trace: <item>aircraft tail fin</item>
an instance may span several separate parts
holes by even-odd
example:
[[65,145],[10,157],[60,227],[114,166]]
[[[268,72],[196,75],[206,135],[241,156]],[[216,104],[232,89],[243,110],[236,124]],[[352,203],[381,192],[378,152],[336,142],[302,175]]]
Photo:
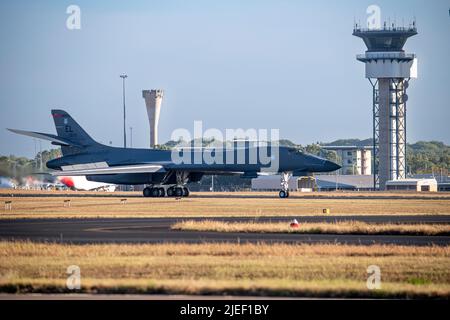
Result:
[[7,129],[14,133],[50,141],[54,145],[61,146],[62,154],[67,155],[76,154],[82,152],[86,148],[94,146],[100,146],[102,145],[92,139],[72,117],[66,112],[62,110],[52,110],[52,114],[57,132],[57,135],[38,132],[13,129]]
[[98,143],[89,136],[84,130],[66,111],[62,110],[51,110],[54,121],[58,137],[66,141],[70,142],[69,145],[61,145],[63,155],[75,154],[80,152],[82,148],[98,145]]

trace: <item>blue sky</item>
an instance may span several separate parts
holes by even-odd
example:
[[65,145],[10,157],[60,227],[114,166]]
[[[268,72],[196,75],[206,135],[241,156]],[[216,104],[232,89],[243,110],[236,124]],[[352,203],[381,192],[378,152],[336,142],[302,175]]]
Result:
[[[160,121],[160,142],[166,142],[175,128],[193,129],[193,120],[202,120],[204,128],[280,128],[280,136],[302,144],[346,138],[368,138],[372,132],[371,87],[364,75],[364,65],[355,59],[355,55],[365,51],[363,41],[351,35],[354,20],[366,21],[366,8],[372,4],[380,5],[382,19],[406,24],[416,16],[419,35],[407,40],[406,51],[417,53],[419,61],[419,78],[410,82],[407,117],[409,142],[421,140],[439,140],[450,144],[450,102],[449,68],[450,46],[450,1],[193,1],[21,1],[0,2],[0,71],[0,154],[33,155],[34,140],[7,132],[8,127],[55,133],[50,113],[51,108],[65,108],[97,141],[122,145],[122,90],[119,74],[128,73],[127,88],[128,127],[133,126],[133,147],[148,147],[148,124],[142,89],[163,88],[165,93]],[[76,3],[81,9],[81,30],[67,30],[66,25],[66,7]]]

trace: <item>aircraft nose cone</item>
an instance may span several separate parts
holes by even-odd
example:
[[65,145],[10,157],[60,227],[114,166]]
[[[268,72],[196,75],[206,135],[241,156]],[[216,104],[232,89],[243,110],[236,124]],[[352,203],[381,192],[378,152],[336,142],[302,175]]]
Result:
[[325,160],[324,163],[324,171],[335,171],[341,168],[341,166],[331,161],[327,160]]

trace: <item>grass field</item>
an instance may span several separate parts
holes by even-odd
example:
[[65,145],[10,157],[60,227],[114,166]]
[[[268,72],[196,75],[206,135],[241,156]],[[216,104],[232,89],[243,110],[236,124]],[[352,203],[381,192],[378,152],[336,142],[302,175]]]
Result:
[[[450,194],[383,193],[314,193],[318,197],[313,197],[309,194],[293,193],[289,199],[279,199],[275,192],[223,193],[193,193],[192,197],[179,199],[171,198],[148,198],[138,197],[138,193],[125,194],[122,198],[127,198],[126,204],[121,204],[121,197],[113,196],[101,192],[102,197],[83,196],[90,194],[73,192],[54,192],[46,191],[42,192],[43,197],[30,196],[31,192],[17,191],[12,196],[5,190],[0,195],[0,202],[12,201],[12,210],[5,210],[0,208],[0,218],[69,218],[80,217],[84,218],[95,217],[166,217],[175,216],[179,217],[258,216],[293,216],[322,214],[322,209],[329,208],[332,215],[396,214],[400,215],[429,214],[438,214],[443,215],[450,214]],[[65,199],[70,199],[71,206],[65,208],[63,204]]]
[[[102,293],[161,293],[263,295],[284,296],[351,297],[450,298],[450,247],[360,246],[339,245],[235,244],[159,244],[137,245],[71,245],[22,242],[0,242],[0,292],[70,292],[66,287],[66,268],[71,265],[79,265],[81,273],[81,292]],[[366,288],[367,268],[372,264],[381,268],[381,289],[371,290]]]
[[[0,292],[31,292],[54,293],[71,291],[66,288],[67,266],[77,265],[81,268],[82,284],[81,293],[151,293],[216,294],[329,297],[450,298],[450,246],[437,247],[391,246],[373,245],[369,246],[285,244],[135,244],[81,245],[2,241],[0,245]],[[35,191],[0,191],[0,201],[12,201],[12,210],[0,210],[0,219],[41,218],[152,217],[196,217],[245,216],[249,217],[321,215],[324,208],[330,209],[330,215],[381,215],[386,214],[409,215],[450,215],[450,194],[382,193],[320,193],[308,194],[292,193],[290,199],[278,199],[276,192],[220,193],[193,193],[191,197],[178,200],[171,198],[143,198],[137,193],[116,194],[42,191],[38,197]],[[370,264],[381,267],[382,288],[378,290],[370,290],[366,288],[367,268]],[[410,226],[402,225],[403,231],[414,232],[437,234],[448,231],[448,226],[420,225]],[[339,225],[341,231],[347,228],[361,228],[367,232],[368,225]],[[70,199],[70,207],[64,207],[64,200]],[[392,226],[380,225],[378,230]],[[120,201],[127,198],[125,205]],[[330,229],[336,226],[327,224]]]
[[328,223],[302,223],[297,227],[293,228],[286,222],[267,223],[253,222],[229,222],[213,220],[206,220],[198,221],[190,220],[177,223],[172,226],[172,229],[190,231],[236,232],[255,233],[301,233],[324,234],[350,234],[383,235],[392,235],[443,236],[450,236],[450,225],[438,224],[373,224],[355,221],[351,221]]

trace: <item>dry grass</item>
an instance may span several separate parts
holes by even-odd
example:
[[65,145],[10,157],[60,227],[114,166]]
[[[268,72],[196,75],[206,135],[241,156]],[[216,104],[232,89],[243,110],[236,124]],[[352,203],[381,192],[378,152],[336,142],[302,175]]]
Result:
[[[12,197],[0,194],[0,202],[12,200],[12,211],[7,211],[0,207],[0,218],[82,218],[105,217],[181,217],[256,216],[294,216],[322,214],[323,208],[329,208],[333,215],[395,214],[400,215],[430,214],[441,215],[450,215],[450,197],[428,198],[430,194],[425,194],[425,198],[412,198],[414,194],[396,194],[402,197],[398,199],[387,198],[383,199],[374,198],[373,194],[364,198],[365,194],[353,193],[336,193],[342,197],[325,199],[293,194],[289,199],[278,199],[276,193],[194,193],[192,197],[177,200],[173,198],[143,198],[139,197],[129,198],[126,204],[122,205],[119,197],[115,197],[102,193],[105,197],[83,197],[85,193],[69,192],[55,192],[44,191],[45,197]],[[71,207],[63,207],[63,199],[71,199]],[[137,195],[135,192],[128,195]]]
[[290,226],[289,222],[262,223],[260,222],[231,222],[212,220],[203,220],[201,221],[189,220],[174,224],[171,228],[176,230],[195,231],[232,232],[257,233],[297,233],[320,234],[359,234],[382,235],[415,235],[438,236],[436,235],[446,236],[450,235],[450,225],[438,224],[375,224],[353,221],[349,221],[329,223],[300,223],[298,227],[294,228]]
[[[241,244],[206,244],[88,245],[71,245],[22,242],[0,242],[0,290],[10,292],[68,292],[65,286],[67,266],[76,264],[81,267],[82,292],[130,293],[236,294],[251,295],[378,297],[450,297],[450,247],[440,247],[386,246],[382,245],[364,246],[337,245]],[[381,268],[382,290],[368,290],[366,286],[367,274],[366,270],[369,265],[377,265]]]

